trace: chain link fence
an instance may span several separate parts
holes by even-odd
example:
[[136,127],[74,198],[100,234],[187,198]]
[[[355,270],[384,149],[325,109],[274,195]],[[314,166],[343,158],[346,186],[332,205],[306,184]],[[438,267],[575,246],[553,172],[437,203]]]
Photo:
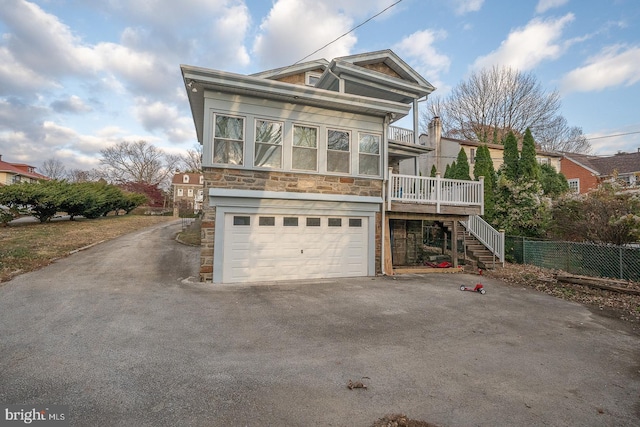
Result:
[[508,261],[534,265],[544,268],[564,270],[569,273],[594,277],[602,277],[636,281],[640,281],[640,248],[584,243],[536,240],[522,237],[507,236],[505,240],[505,250]]

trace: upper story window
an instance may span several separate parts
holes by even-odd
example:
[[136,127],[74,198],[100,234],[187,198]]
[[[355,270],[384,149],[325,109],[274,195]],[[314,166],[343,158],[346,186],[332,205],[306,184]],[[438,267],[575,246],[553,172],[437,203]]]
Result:
[[359,134],[359,174],[364,175],[372,175],[376,176],[379,175],[380,167],[380,141],[381,139],[379,135],[364,133]]
[[550,163],[550,159],[547,157],[538,157],[537,160],[540,165],[544,165],[545,164],[549,165]]
[[189,176],[185,174],[184,176],[183,174],[183,183],[189,183]]
[[242,165],[244,152],[244,119],[240,117],[234,117],[222,115],[215,115],[215,128],[213,154],[213,162],[220,164]]
[[182,188],[178,188],[177,191],[177,195],[179,196],[183,196],[183,192],[184,193]]
[[256,120],[254,156],[254,166],[263,167],[282,168],[282,149],[283,127],[282,123],[264,120]]
[[471,148],[470,151],[469,159],[471,164],[474,164],[476,159],[476,149]]
[[292,169],[299,170],[318,171],[317,158],[318,134],[318,128],[312,127],[293,125],[292,168]]
[[309,71],[305,73],[305,84],[308,86],[315,86],[320,79],[322,74],[318,72]]
[[202,184],[204,183],[204,177],[201,175],[199,178],[199,183]]
[[350,133],[346,131],[334,130],[328,130],[327,139],[327,171],[329,172],[350,173]]
[[192,197],[193,195],[193,189],[188,189],[188,197]]

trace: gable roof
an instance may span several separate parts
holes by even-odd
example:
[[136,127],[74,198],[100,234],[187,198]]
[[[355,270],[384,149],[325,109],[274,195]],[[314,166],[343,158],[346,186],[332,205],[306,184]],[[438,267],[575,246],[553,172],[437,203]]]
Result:
[[[447,137],[443,137],[440,139],[451,141],[462,145],[474,147],[480,147],[486,145],[489,149],[504,150],[504,145],[500,144],[490,143],[484,143],[479,141],[463,140],[452,138]],[[549,157],[563,157],[562,153],[544,151],[536,149],[536,154]],[[519,150],[521,147],[519,144]]]
[[[200,185],[200,179],[203,175],[200,173],[175,173],[172,179],[172,184],[175,185],[179,184],[182,185]],[[183,176],[185,176],[185,175],[189,176],[189,182],[184,184],[183,180]]]
[[387,49],[379,51],[336,58],[330,62],[327,68],[316,85],[319,88],[374,98],[386,99],[406,104],[410,103],[427,95],[434,91],[436,87],[432,85],[391,50]]
[[[413,102],[431,93],[435,88],[390,50],[381,51],[338,58],[329,63],[324,60],[318,60],[250,75],[244,75],[199,67],[184,65],[180,66],[194,121],[198,141],[202,144],[204,135],[205,91],[213,91],[315,107],[344,112],[381,117],[390,117],[392,121],[396,121],[410,113]],[[278,80],[290,73],[300,73],[306,70],[317,70],[319,67],[325,70],[315,87],[301,85]],[[392,72],[386,73],[374,69],[376,64]]]
[[593,173],[599,176],[605,176],[612,175],[615,170],[620,174],[624,174],[640,172],[640,151],[636,153],[621,153],[611,156],[599,156],[571,153],[563,153],[565,158],[583,167]]
[[44,175],[40,174],[36,172],[30,172],[29,169],[35,169],[34,167],[26,164],[20,163],[12,163],[4,161],[0,159],[0,172],[11,173],[9,174],[24,176],[29,178],[38,180],[41,179],[50,179]]

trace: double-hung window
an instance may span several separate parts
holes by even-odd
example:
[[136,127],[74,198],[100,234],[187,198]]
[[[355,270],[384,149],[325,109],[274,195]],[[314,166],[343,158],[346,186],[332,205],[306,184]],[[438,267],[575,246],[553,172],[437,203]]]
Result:
[[234,117],[223,115],[215,115],[214,145],[213,150],[213,162],[219,164],[242,165],[244,152],[244,118],[238,117]]
[[350,173],[350,135],[348,131],[333,130],[329,129],[327,136],[327,172]]
[[361,133],[359,136],[359,175],[366,175],[379,176],[380,172],[380,136],[375,134]]
[[292,165],[292,169],[297,170],[317,171],[317,156],[318,134],[318,128],[295,125],[293,127]]
[[283,123],[265,120],[256,120],[255,137],[255,145],[254,166],[259,167],[282,168],[282,153],[283,127]]

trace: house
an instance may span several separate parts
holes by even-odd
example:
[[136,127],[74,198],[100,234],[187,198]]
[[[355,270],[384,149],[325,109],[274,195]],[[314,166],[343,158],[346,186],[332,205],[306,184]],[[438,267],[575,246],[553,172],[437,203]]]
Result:
[[578,193],[583,194],[595,188],[602,182],[609,180],[614,179],[630,188],[636,188],[640,186],[640,147],[636,153],[618,153],[612,156],[600,156],[572,153],[564,153],[561,162],[561,171],[566,177],[570,187],[574,191]]
[[186,213],[191,214],[199,212],[202,208],[203,197],[204,191],[203,187],[204,181],[204,176],[199,173],[175,173],[172,179],[172,189],[174,216],[179,216]]
[[36,182],[43,179],[48,180],[49,178],[36,172],[35,167],[21,163],[11,163],[2,160],[2,155],[0,155],[0,186],[5,185],[9,185],[22,182]]
[[202,158],[204,189],[200,281],[219,283],[360,276],[393,273],[392,253],[399,253],[397,246],[410,221],[449,220],[456,230],[457,222],[482,213],[482,182],[449,182],[445,179],[399,175],[399,162],[430,152],[430,148],[420,144],[415,131],[396,127],[392,124],[413,111],[414,130],[418,124],[417,103],[435,88],[390,49],[326,60],[316,60],[250,75],[243,75],[181,64],[181,69],[198,140],[203,145]]
[[[501,144],[489,143],[451,138],[442,136],[442,125],[439,117],[434,117],[428,126],[428,131],[426,135],[421,135],[420,140],[422,144],[432,149],[431,153],[418,157],[418,172],[424,176],[428,176],[431,172],[432,166],[436,165],[436,170],[443,174],[447,166],[457,159],[460,149],[464,149],[466,155],[469,162],[470,175],[473,179],[473,171],[476,155],[478,148],[484,145],[488,147],[495,171],[498,171],[503,163],[503,158],[504,146]],[[539,164],[550,164],[558,173],[561,169],[560,162],[563,154],[536,150],[536,157]],[[408,162],[404,162],[401,170],[406,172],[415,170],[416,166]]]

